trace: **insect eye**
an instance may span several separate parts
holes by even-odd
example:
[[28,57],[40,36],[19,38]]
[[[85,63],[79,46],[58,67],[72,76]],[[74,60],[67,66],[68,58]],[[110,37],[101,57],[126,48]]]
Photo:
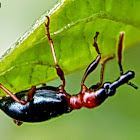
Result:
[[108,83],[104,83],[103,88],[104,86],[104,89],[108,91],[109,87],[110,87],[111,83],[107,82]]
[[111,83],[108,82],[103,84],[105,85],[103,86],[107,95],[109,96],[113,96],[115,94],[116,90],[116,89],[110,87]]

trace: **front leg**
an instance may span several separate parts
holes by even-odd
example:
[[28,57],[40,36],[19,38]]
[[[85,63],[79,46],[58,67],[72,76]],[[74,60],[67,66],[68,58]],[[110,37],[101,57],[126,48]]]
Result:
[[99,50],[97,42],[97,38],[99,34],[99,32],[96,32],[96,34],[94,38],[94,41],[93,46],[95,47],[96,51],[98,54],[98,55],[94,61],[90,64],[89,65],[86,70],[81,83],[81,91],[84,85],[84,83],[87,77],[91,72],[95,70],[98,65],[101,58],[101,54]]

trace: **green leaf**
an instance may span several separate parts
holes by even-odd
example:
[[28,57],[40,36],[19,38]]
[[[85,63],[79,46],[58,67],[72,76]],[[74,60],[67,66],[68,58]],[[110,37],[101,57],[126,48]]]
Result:
[[[50,47],[46,36],[46,32],[44,24],[45,20],[45,15],[50,15],[50,28],[51,36],[54,42],[58,62],[63,70],[65,74],[73,72],[87,66],[90,62],[94,60],[97,54],[92,46],[94,36],[96,31],[100,32],[98,39],[98,45],[103,57],[111,55],[116,53],[117,49],[119,34],[120,31],[125,31],[125,46],[127,47],[135,43],[140,41],[140,16],[139,12],[140,6],[140,2],[137,0],[103,0],[62,0],[55,8],[48,13],[42,16],[32,28],[14,44],[10,50],[2,57],[0,64],[0,82],[13,92],[21,91],[31,87],[33,85],[38,85],[49,81],[58,77],[56,73]],[[0,94],[2,97],[5,93],[1,90]]]

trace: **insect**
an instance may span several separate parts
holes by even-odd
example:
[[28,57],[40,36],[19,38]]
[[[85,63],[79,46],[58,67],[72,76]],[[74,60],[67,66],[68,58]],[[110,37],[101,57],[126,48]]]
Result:
[[103,78],[105,63],[111,59],[113,59],[113,57],[109,57],[109,58],[103,61],[102,65],[100,78],[100,82],[95,85],[94,85],[89,88],[87,88],[85,84],[84,84],[87,77],[98,65],[101,59],[101,55],[97,42],[97,38],[100,32],[96,32],[93,45],[98,55],[94,61],[90,64],[89,65],[86,70],[81,83],[81,88],[80,92],[76,95],[72,95],[68,94],[65,90],[65,78],[63,70],[60,67],[57,61],[57,60],[54,47],[53,42],[50,35],[49,28],[50,20],[48,16],[47,17],[48,21],[45,24],[46,29],[47,33],[47,36],[52,53],[55,65],[56,71],[62,82],[62,83],[63,84],[58,87],[45,86],[38,88],[34,86],[29,90],[22,91],[15,94],[12,93],[6,88],[1,84],[0,83],[0,88],[5,91],[8,95],[11,95],[8,97],[6,96],[1,99],[0,100],[0,108],[9,116],[14,119],[14,121],[17,125],[21,125],[24,122],[39,122],[47,120],[56,117],[65,113],[68,113],[75,109],[79,109],[83,107],[89,108],[93,108],[100,105],[102,103],[109,97],[114,95],[118,87],[124,84],[127,84],[131,86],[136,89],[138,88],[138,87],[131,83],[129,80],[133,79],[135,75],[134,71],[129,71],[125,73],[123,72],[122,61],[122,51],[124,34],[125,33],[121,32],[119,37],[118,52],[118,63],[120,70],[120,75],[118,79],[116,81],[112,82],[107,82],[103,83]]

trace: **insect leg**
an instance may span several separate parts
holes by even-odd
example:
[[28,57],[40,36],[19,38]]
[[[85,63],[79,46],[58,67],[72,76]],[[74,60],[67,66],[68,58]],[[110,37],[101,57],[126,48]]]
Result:
[[94,41],[93,46],[95,47],[96,51],[98,54],[98,55],[94,61],[90,64],[89,65],[86,70],[81,83],[81,87],[85,86],[84,85],[84,83],[87,77],[97,66],[98,65],[101,58],[101,56],[98,46],[97,42],[97,38],[99,34],[99,32],[96,32],[96,34],[94,38]]
[[107,62],[115,57],[115,55],[112,56],[104,60],[101,64],[101,68],[100,79],[100,83],[97,84],[102,85],[103,81],[104,74],[105,66],[106,62]]
[[[122,51],[124,36],[124,32],[121,32],[119,38],[118,51],[118,63],[120,70],[120,76],[123,75],[123,71],[122,62]],[[131,86],[136,89],[139,88],[137,86],[130,82],[127,82],[129,83],[125,83]]]
[[102,86],[103,82],[104,74],[105,66],[106,62],[107,62],[115,57],[115,55],[111,56],[109,58],[105,59],[101,62],[101,67],[100,78],[100,82],[95,85],[91,86],[90,89],[98,89]]
[[36,90],[36,86],[32,86],[30,90],[28,92],[27,96],[27,100],[24,101],[26,102],[31,102],[33,99],[33,95],[35,94]]
[[42,87],[46,87],[47,85],[48,84],[44,83],[40,85],[44,86]]
[[14,119],[13,121],[16,125],[21,126],[22,124],[23,123],[19,121]]
[[118,51],[118,63],[120,70],[120,75],[123,75],[123,71],[122,62],[122,52],[123,42],[124,36],[124,32],[121,32],[119,38]]
[[16,96],[5,87],[0,83],[0,88],[5,91],[8,95],[10,95],[11,98],[15,101],[19,103],[25,105],[23,104],[27,104],[23,101],[20,101]]
[[49,22],[45,23],[47,34],[47,36],[49,40],[49,44],[50,44],[53,57],[54,61],[56,66],[55,66],[57,73],[61,80],[62,80],[63,84],[62,86],[65,87],[65,79],[63,70],[62,70],[58,64],[55,52],[55,47],[54,49],[53,41],[50,36],[49,27],[50,20],[48,16],[47,17],[48,21]]
[[24,102],[24,106],[27,102],[32,102],[33,100],[33,95],[35,94],[36,90],[36,86],[32,86],[30,90],[28,91],[27,96],[26,94],[22,100]]

